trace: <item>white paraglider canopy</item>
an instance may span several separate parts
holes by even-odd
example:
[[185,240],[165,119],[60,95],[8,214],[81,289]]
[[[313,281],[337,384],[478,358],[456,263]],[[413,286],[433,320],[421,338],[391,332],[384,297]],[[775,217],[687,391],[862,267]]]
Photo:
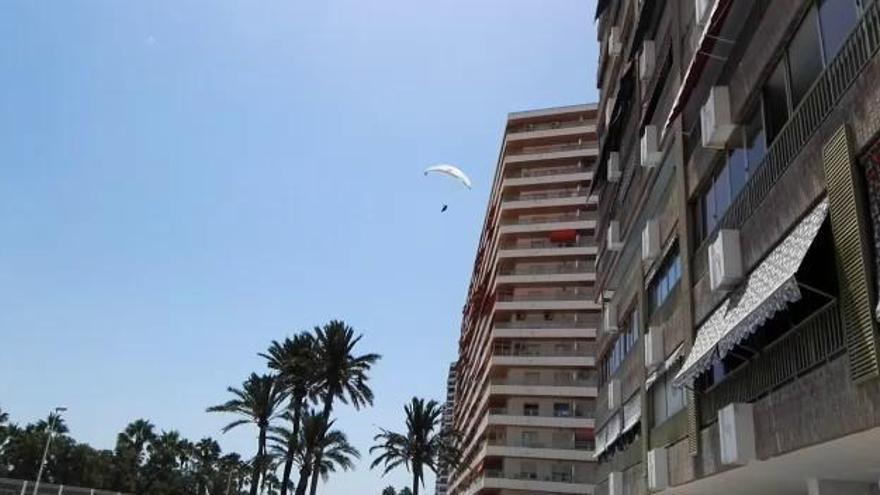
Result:
[[439,173],[456,179],[469,189],[472,189],[472,184],[469,178],[462,170],[455,166],[447,164],[441,164],[429,167],[423,172],[426,176],[430,173]]

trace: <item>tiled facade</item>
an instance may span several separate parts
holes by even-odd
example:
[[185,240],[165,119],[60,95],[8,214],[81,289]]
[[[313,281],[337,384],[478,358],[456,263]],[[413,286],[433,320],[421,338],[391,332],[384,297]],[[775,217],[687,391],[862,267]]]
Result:
[[595,465],[593,458],[593,436],[596,389],[595,343],[600,306],[596,303],[595,234],[597,202],[588,193],[592,185],[597,149],[595,104],[513,113],[509,115],[463,317],[458,358],[453,426],[463,437],[463,464],[449,476],[448,494],[592,493]]

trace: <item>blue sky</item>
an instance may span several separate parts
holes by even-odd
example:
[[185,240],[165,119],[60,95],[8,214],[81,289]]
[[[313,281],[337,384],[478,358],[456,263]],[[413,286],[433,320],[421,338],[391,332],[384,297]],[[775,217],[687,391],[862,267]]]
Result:
[[[362,349],[385,355],[372,378],[377,404],[364,412],[341,409],[338,423],[365,454],[377,425],[400,428],[402,404],[413,394],[442,398],[447,362],[455,357],[460,316],[506,112],[595,100],[596,45],[591,2],[580,0],[496,0],[150,1],[9,1],[4,2],[0,19],[0,232],[0,406],[21,423],[43,415],[55,405],[66,404],[73,435],[98,447],[112,448],[116,432],[139,416],[195,439],[211,434],[225,447],[250,456],[255,448],[251,429],[221,435],[219,429],[229,418],[204,413],[205,407],[226,400],[225,389],[264,365],[256,355],[272,340],[335,318],[343,318],[365,335]],[[383,479],[363,466],[355,473],[334,476],[323,494],[376,493],[388,483],[406,484],[404,471]],[[443,179],[422,177],[423,167],[439,162],[457,163],[470,173],[476,188],[468,193]]]

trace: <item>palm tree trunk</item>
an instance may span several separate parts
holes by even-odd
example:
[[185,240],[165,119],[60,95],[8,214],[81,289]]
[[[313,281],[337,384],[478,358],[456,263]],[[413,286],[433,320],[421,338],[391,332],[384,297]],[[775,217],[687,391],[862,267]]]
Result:
[[310,478],[311,470],[311,466],[307,463],[300,468],[300,476],[296,488],[295,495],[305,495],[306,491],[308,487],[308,482]]
[[265,445],[266,443],[267,427],[261,425],[259,429],[258,444],[258,448],[254,463],[250,488],[250,495],[257,495],[260,484],[260,477],[262,470],[262,465],[264,461]]
[[303,397],[297,397],[292,399],[293,417],[292,434],[289,444],[288,442],[284,467],[280,495],[287,495],[288,487],[290,482],[297,440],[299,436]]
[[[315,457],[312,469],[310,495],[316,495],[318,479],[320,475],[320,466],[322,459],[320,452]],[[324,405],[322,413],[323,420],[325,425],[329,423],[330,416],[332,409],[334,394],[330,393],[326,393],[324,400]]]
[[412,491],[413,495],[418,495],[419,493],[419,482],[418,484],[419,479],[418,475],[415,473],[413,474]]

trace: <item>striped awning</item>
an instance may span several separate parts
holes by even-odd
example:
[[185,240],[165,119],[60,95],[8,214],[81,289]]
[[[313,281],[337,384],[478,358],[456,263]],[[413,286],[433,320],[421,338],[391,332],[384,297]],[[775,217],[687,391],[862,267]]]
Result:
[[795,276],[827,215],[828,207],[827,200],[822,200],[791,232],[746,278],[744,282],[730,294],[699,328],[694,344],[682,368],[672,382],[677,386],[689,386],[695,378],[707,369],[715,362],[724,358],[728,352],[757,329],[767,320],[801,297],[800,287]]
[[648,391],[658,378],[666,373],[675,366],[675,363],[683,356],[683,344],[680,344],[666,359],[662,364],[657,367],[654,371],[650,373],[646,379],[645,388]]
[[637,425],[641,421],[642,399],[641,394],[636,394],[624,404],[623,411],[623,433],[627,432]]

